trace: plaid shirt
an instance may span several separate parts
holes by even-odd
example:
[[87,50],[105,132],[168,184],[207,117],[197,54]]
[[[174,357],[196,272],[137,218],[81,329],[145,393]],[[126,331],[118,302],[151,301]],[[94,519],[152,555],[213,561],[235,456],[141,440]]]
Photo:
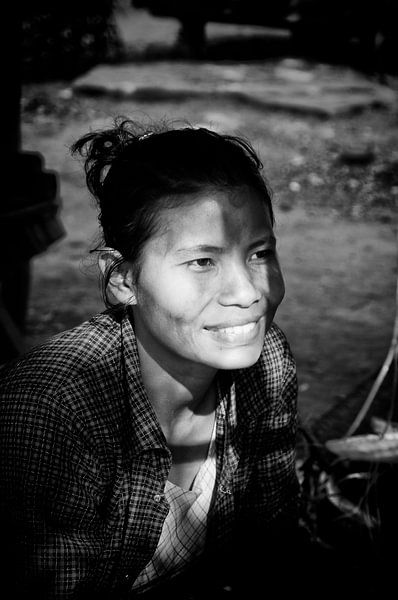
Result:
[[[128,314],[106,311],[73,329],[59,334],[14,363],[6,364],[1,371],[0,469],[2,542],[9,570],[2,576],[18,582],[18,594],[31,597],[38,590],[41,599],[122,597],[122,590],[128,590],[155,551],[168,509],[164,489],[171,463],[171,456],[154,412],[148,400],[141,377],[136,340]],[[296,397],[297,393],[295,363],[283,334],[274,323],[266,335],[263,352],[257,363],[248,369],[218,372],[221,399],[216,412],[217,490],[208,525],[207,546],[218,554],[230,544],[237,522],[253,526],[270,524],[285,512],[288,516],[297,502],[298,487],[295,470]],[[235,386],[236,402],[231,402],[231,385]]]

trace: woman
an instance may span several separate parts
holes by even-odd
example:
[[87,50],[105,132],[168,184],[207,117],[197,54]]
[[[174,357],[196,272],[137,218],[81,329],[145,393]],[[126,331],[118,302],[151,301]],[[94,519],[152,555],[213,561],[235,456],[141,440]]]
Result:
[[3,369],[1,393],[1,486],[2,516],[7,528],[8,579],[22,598],[38,592],[41,598],[126,598],[140,596],[208,596],[223,588],[237,590],[261,580],[265,563],[269,578],[292,551],[297,515],[298,486],[295,473],[296,383],[295,365],[286,338],[272,321],[285,289],[276,251],[270,195],[261,173],[262,165],[249,143],[236,137],[221,135],[202,128],[162,128],[143,133],[134,122],[118,119],[111,129],[88,134],[76,142],[72,151],[84,155],[87,184],[98,203],[103,242],[97,249],[109,309],[76,328],[62,333]]

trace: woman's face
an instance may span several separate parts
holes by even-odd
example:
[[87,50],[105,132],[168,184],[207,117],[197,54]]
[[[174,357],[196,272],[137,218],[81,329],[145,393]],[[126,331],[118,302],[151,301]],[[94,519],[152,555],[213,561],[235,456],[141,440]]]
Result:
[[135,294],[134,319],[137,338],[148,353],[166,369],[179,370],[205,366],[214,369],[232,369],[248,367],[256,362],[262,349],[264,336],[284,295],[284,284],[275,248],[275,241],[268,209],[253,190],[242,188],[232,191],[210,191],[194,197],[176,207],[162,209],[159,214],[160,230],[147,242],[143,252],[139,278],[134,287]]

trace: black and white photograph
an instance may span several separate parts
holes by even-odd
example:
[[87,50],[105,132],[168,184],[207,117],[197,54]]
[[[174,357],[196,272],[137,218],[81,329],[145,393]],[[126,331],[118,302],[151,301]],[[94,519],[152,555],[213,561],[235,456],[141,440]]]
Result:
[[248,600],[394,597],[395,550],[398,532],[398,0],[90,0],[6,2],[2,7],[3,99],[2,141],[3,183],[0,220],[0,596],[6,600]]

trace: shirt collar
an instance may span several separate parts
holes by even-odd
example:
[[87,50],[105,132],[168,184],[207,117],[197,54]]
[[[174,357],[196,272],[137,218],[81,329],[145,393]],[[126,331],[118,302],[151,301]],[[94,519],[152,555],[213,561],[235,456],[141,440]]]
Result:
[[127,393],[133,427],[131,434],[133,438],[132,442],[137,452],[143,452],[155,449],[165,450],[168,452],[166,440],[162,431],[154,410],[149,400],[142,380],[139,356],[137,342],[132,323],[132,316],[127,309],[123,315],[120,322],[121,340],[121,350],[122,354],[121,358],[125,388],[126,393]]

